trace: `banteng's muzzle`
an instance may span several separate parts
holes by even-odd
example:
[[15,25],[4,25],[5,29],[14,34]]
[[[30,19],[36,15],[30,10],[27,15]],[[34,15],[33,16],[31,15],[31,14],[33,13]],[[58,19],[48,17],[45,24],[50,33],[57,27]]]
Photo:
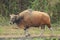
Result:
[[14,24],[15,23],[10,21],[10,24]]

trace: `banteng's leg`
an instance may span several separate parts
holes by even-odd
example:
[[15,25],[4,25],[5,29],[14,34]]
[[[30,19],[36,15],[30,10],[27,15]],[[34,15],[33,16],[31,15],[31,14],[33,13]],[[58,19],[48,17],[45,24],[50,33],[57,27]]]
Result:
[[47,25],[51,32],[52,37],[53,35],[53,30],[51,26],[51,24],[49,24]]
[[24,30],[25,31],[25,35],[26,37],[31,35],[28,33],[28,31],[29,27],[26,26]]
[[45,30],[45,25],[41,25],[41,32],[40,36],[43,36],[43,34]]

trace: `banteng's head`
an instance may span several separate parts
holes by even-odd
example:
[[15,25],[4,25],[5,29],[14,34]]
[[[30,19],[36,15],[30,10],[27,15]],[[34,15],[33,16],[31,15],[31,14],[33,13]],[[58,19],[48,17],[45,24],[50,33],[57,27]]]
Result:
[[12,14],[10,16],[10,20],[11,24],[10,22],[11,25],[13,23],[14,24],[17,19],[18,15]]
[[17,24],[21,22],[21,19],[24,19],[18,15],[12,14],[10,16],[10,24],[12,24],[16,23]]

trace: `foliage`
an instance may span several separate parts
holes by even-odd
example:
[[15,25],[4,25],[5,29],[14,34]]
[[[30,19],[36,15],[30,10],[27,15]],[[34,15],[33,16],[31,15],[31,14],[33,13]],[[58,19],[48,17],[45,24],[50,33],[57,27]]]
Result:
[[[52,23],[56,23],[56,22],[60,21],[60,0],[26,0],[28,1],[24,0],[0,0],[0,14],[1,17],[0,18],[0,22],[3,21],[7,20],[5,19],[6,18],[8,19],[10,14],[17,14],[26,9],[30,9],[37,10],[41,11],[46,12],[50,15],[52,22]],[[3,19],[2,21],[1,19],[2,17],[3,17],[5,18]]]

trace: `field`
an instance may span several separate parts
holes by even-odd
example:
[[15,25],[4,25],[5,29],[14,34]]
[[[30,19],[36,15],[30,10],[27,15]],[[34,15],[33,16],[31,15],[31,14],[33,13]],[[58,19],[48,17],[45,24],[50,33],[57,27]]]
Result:
[[[37,39],[46,40],[44,39],[49,40],[53,40],[51,39],[55,40],[54,39],[58,40],[60,36],[60,27],[55,25],[57,27],[52,26],[53,30],[53,36],[55,37],[51,37],[51,31],[46,27],[45,26],[45,31],[43,35],[45,37],[39,37],[41,30],[40,28],[32,28],[34,27],[30,28],[28,29],[30,30],[28,30],[31,35],[31,37],[34,37],[32,38],[28,38],[25,40],[39,40]],[[20,38],[22,39],[23,38],[24,40],[25,35],[24,34],[24,30],[17,27],[15,26],[17,25],[10,25],[8,26],[0,26],[0,39],[3,38],[5,40],[5,38],[8,38],[6,40],[14,40],[12,39],[16,40]]]

